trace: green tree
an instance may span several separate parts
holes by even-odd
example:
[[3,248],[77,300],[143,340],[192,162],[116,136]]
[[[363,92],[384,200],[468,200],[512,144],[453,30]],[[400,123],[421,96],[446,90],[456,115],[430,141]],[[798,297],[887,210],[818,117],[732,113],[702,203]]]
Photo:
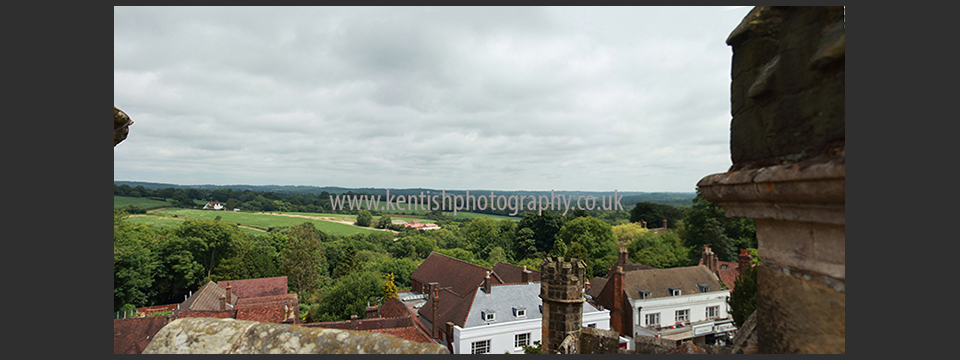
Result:
[[742,270],[741,274],[736,279],[734,285],[734,289],[731,293],[729,301],[732,316],[737,327],[741,327],[746,320],[757,308],[757,272],[758,266],[753,266]]
[[682,210],[669,205],[646,202],[638,202],[630,212],[630,222],[638,222],[645,221],[648,228],[659,228],[663,226],[663,220],[666,219],[668,228],[674,228],[677,226],[676,222],[682,219],[684,214]]
[[387,229],[390,224],[391,226],[392,220],[390,216],[384,215],[379,220],[377,224],[377,228],[382,229]]
[[188,250],[192,252],[196,261],[202,265],[205,272],[205,277],[209,278],[221,260],[235,255],[239,242],[240,237],[245,235],[239,231],[237,225],[216,221],[193,219],[188,219],[173,229],[174,236],[190,240],[192,247]]
[[382,293],[382,299],[385,301],[391,298],[398,297],[397,291],[397,287],[394,281],[394,276],[391,272],[386,275],[386,280],[384,281]]
[[320,292],[320,298],[316,310],[317,316],[310,321],[337,321],[348,320],[351,315],[356,315],[361,319],[365,318],[365,310],[367,305],[378,301],[383,294],[382,289],[383,281],[376,272],[365,271],[347,274],[335,281],[332,285],[325,288]]
[[360,269],[360,264],[357,255],[356,247],[352,243],[348,243],[343,249],[343,253],[336,265],[334,272],[334,277],[339,278],[352,273],[358,272]]
[[594,261],[591,257],[588,250],[585,246],[578,242],[573,242],[567,249],[564,255],[564,259],[575,259],[583,260],[586,265],[586,278],[594,278],[594,272],[591,266],[593,265]]
[[360,209],[358,213],[356,220],[356,226],[369,227],[372,223],[372,214],[368,211],[364,209]]
[[529,212],[525,213],[523,218],[518,222],[518,231],[527,228],[531,229],[535,235],[535,243],[538,252],[547,253],[553,249],[556,235],[565,223],[565,218],[561,215],[553,213],[549,210],[545,210],[540,214]]
[[615,254],[617,249],[616,241],[613,236],[612,227],[601,220],[591,217],[579,217],[565,223],[556,236],[568,245],[577,242],[586,247],[590,254],[589,260],[598,260],[609,254]]
[[690,257],[699,257],[699,252],[703,245],[709,245],[713,252],[717,254],[719,261],[737,262],[737,248],[757,248],[755,224],[751,218],[726,218],[723,208],[705,199],[697,187],[697,194],[689,211],[684,215],[682,231],[685,246],[689,247],[691,252]]
[[324,257],[320,233],[314,227],[312,223],[306,222],[295,226],[286,233],[286,244],[281,261],[280,272],[286,275],[291,288],[296,289],[298,294],[311,293],[317,290],[322,276],[325,272]]
[[131,225],[122,223],[115,227],[114,238],[114,310],[119,311],[121,307],[128,304],[138,307],[149,305],[155,295],[154,284],[154,278],[159,264],[156,253],[152,248],[152,243],[157,235],[157,230],[151,226],[143,225]]
[[522,228],[517,231],[515,244],[514,257],[516,259],[524,259],[534,257],[537,255],[536,239],[533,230],[529,228]]

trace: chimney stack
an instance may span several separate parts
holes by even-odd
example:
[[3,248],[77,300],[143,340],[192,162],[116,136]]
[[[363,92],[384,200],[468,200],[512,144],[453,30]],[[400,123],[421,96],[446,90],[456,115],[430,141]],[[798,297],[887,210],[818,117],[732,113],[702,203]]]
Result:
[[440,326],[438,316],[439,318],[439,283],[435,282],[431,282],[429,285],[430,291],[431,315],[430,321],[431,325],[431,334],[434,339],[440,339]]
[[646,224],[645,220],[641,220],[641,224],[642,228],[647,228],[647,224]]
[[491,277],[490,279],[491,272],[487,270],[483,285],[485,293],[490,294],[491,292]]
[[663,219],[663,229],[666,230],[667,228],[667,219]]
[[738,258],[738,269],[741,274],[748,269],[748,267],[752,266],[752,256],[749,250],[745,249],[741,249]]
[[522,272],[522,281],[523,283],[527,283],[530,282],[531,273],[528,269],[527,271],[527,267],[524,264]]
[[619,250],[617,264],[621,264],[619,265],[626,264],[628,261],[628,251],[626,248],[622,247]]
[[225,310],[226,308],[226,300],[225,295],[222,294],[219,299],[220,301],[220,310]]
[[628,330],[625,326],[626,319],[626,314],[622,308],[624,300],[623,298],[624,286],[624,275],[622,266],[615,266],[615,271],[610,278],[613,288],[612,308],[610,310],[610,323],[611,329],[619,332],[622,334],[628,334]]
[[230,302],[232,299],[232,294],[230,282],[226,283],[226,289],[225,287],[226,293],[225,298],[227,302]]

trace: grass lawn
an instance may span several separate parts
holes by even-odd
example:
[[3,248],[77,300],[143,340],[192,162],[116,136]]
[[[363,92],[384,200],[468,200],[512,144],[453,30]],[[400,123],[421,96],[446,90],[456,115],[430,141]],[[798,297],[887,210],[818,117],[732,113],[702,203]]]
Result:
[[202,210],[188,209],[166,209],[152,213],[157,215],[185,217],[213,220],[219,215],[222,221],[265,228],[280,226],[294,226],[306,222],[312,222],[316,228],[328,234],[333,234],[348,235],[358,233],[373,233],[379,231],[371,229],[359,227],[327,221],[302,218],[240,212]]
[[169,202],[145,198],[114,196],[114,207],[125,207],[129,205],[133,205],[142,207],[146,209],[168,206],[173,205]]

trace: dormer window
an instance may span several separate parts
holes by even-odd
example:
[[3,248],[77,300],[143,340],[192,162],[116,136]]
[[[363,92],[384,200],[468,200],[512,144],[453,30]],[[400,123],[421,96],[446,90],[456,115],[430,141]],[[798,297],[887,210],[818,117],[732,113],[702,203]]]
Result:
[[493,322],[495,319],[495,313],[491,310],[485,310],[480,312],[483,320],[486,322]]
[[651,292],[648,290],[638,290],[639,298],[640,299],[649,299],[651,295]]
[[703,293],[705,293],[710,291],[710,286],[705,284],[697,284],[698,290]]
[[671,296],[680,296],[681,294],[681,290],[678,288],[668,288],[668,292],[669,292]]
[[522,318],[526,317],[526,309],[522,307],[513,307],[513,312],[515,317]]

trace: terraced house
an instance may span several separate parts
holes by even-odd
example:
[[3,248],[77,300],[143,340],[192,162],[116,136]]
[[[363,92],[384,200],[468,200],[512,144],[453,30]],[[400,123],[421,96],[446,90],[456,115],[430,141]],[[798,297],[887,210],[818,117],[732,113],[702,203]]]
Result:
[[[505,353],[522,354],[524,345],[531,346],[542,338],[542,301],[540,297],[540,273],[525,268],[499,262],[493,270],[433,252],[412,275],[414,290],[420,290],[427,299],[418,310],[419,319],[438,342],[447,345],[451,353],[460,354]],[[582,322],[585,326],[610,329],[609,311],[599,309],[588,303],[583,304]]]

